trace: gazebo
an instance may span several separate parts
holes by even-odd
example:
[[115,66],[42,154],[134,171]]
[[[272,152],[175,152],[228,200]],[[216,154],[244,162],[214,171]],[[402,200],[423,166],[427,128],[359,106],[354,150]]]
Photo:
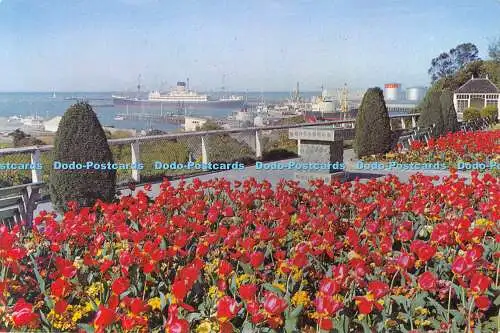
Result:
[[476,78],[473,77],[454,92],[454,104],[459,122],[463,119],[463,111],[468,108],[475,107],[481,109],[488,105],[496,105],[500,111],[500,90],[487,76],[484,78]]

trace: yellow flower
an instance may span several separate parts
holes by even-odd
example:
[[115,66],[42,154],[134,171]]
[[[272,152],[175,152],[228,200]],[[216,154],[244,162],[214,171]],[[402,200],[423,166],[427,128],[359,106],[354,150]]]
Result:
[[156,298],[153,298],[148,301],[148,305],[154,310],[160,310],[161,308],[161,299],[158,297],[154,297]]
[[80,305],[72,306],[74,305],[68,305],[65,312],[62,314],[57,314],[53,308],[46,317],[49,322],[55,329],[65,331],[71,331],[76,329],[78,321],[85,316],[91,311],[87,311],[87,307],[84,307]]
[[83,263],[83,258],[82,260],[79,256],[75,258],[73,265],[78,269],[80,269],[82,267]]
[[86,291],[86,294],[91,297],[98,297],[99,294],[104,292],[104,286],[102,282],[96,282],[91,285],[90,285]]
[[210,321],[202,321],[204,322],[200,323],[196,329],[196,333],[207,333],[216,332],[214,327],[213,329]]
[[494,222],[484,218],[478,218],[480,219],[475,220],[474,224],[475,226],[489,228],[494,226]]
[[217,286],[211,286],[209,289],[208,293],[209,297],[214,299],[218,299],[224,296],[224,293],[217,288]]
[[427,315],[429,312],[429,310],[420,306],[416,308],[415,311],[417,315]]
[[280,283],[274,283],[271,285],[279,289],[283,292],[286,292],[285,285]]
[[251,282],[253,282],[254,278],[251,276],[247,274],[243,274],[237,277],[236,278],[236,283],[238,287],[243,284]]
[[293,305],[298,306],[303,305],[301,306],[306,307],[310,304],[310,300],[308,295],[306,291],[297,291],[299,292],[295,293],[291,300],[291,301]]

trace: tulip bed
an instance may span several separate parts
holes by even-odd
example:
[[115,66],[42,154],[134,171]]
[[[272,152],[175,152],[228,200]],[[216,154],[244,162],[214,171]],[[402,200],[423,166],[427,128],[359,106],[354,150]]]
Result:
[[388,160],[402,162],[410,162],[429,163],[442,162],[446,163],[450,166],[456,166],[458,162],[474,163],[475,162],[489,163],[491,161],[495,161],[500,165],[500,129],[493,129],[495,130],[467,132],[462,131],[448,134],[435,139],[431,138],[428,143],[417,141],[413,141],[408,151],[402,152],[392,152],[382,156],[371,157],[370,160]]
[[0,329],[15,330],[110,332],[406,332],[498,332],[500,243],[499,224],[500,183],[489,174],[473,173],[470,182],[453,173],[442,179],[415,173],[406,184],[391,174],[383,179],[327,184],[317,181],[306,189],[291,181],[281,183],[274,188],[267,182],[258,183],[253,179],[232,183],[225,180],[182,182],[175,187],[165,180],[156,199],[148,197],[149,186],[132,196],[123,197],[116,203],[97,203],[94,207],[79,209],[73,204],[59,223],[50,212],[39,214],[31,231],[21,226],[0,226]]

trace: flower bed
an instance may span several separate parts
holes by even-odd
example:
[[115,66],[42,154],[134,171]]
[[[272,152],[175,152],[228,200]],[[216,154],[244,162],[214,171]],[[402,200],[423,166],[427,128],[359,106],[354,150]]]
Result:
[[61,331],[222,332],[244,331],[249,332],[313,332],[317,329],[340,332],[428,332],[456,332],[467,328],[482,332],[496,332],[498,328],[500,237],[498,230],[500,185],[492,175],[474,173],[470,184],[453,174],[437,183],[438,179],[416,174],[405,184],[392,175],[378,180],[327,185],[318,182],[309,189],[300,188],[295,182],[282,183],[274,189],[267,182],[259,183],[252,179],[232,184],[224,180],[198,181],[173,187],[166,180],[161,186],[161,192],[153,201],[142,190],[113,204],[99,203],[93,208],[78,210],[74,205],[59,224],[51,214],[40,214],[33,233],[16,226],[11,230],[4,226],[0,230],[0,328],[12,330],[40,329]]
[[417,141],[413,141],[408,151],[402,152],[393,152],[380,156],[374,156],[367,159],[374,160],[380,161],[387,160],[408,163],[414,162],[423,163],[429,163],[442,162],[448,165],[456,168],[459,162],[470,163],[478,162],[487,164],[491,161],[495,161],[500,165],[500,129],[486,131],[466,132],[462,131],[448,134],[436,139],[431,138],[428,143]]

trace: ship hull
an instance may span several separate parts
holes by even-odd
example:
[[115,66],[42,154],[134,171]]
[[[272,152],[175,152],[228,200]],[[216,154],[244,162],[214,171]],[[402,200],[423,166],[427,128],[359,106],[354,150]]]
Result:
[[161,101],[153,100],[135,99],[127,98],[113,97],[113,104],[117,106],[127,106],[125,105],[134,106],[156,107],[173,108],[203,109],[241,109],[245,104],[245,100],[215,101],[203,101],[199,102],[187,101]]

